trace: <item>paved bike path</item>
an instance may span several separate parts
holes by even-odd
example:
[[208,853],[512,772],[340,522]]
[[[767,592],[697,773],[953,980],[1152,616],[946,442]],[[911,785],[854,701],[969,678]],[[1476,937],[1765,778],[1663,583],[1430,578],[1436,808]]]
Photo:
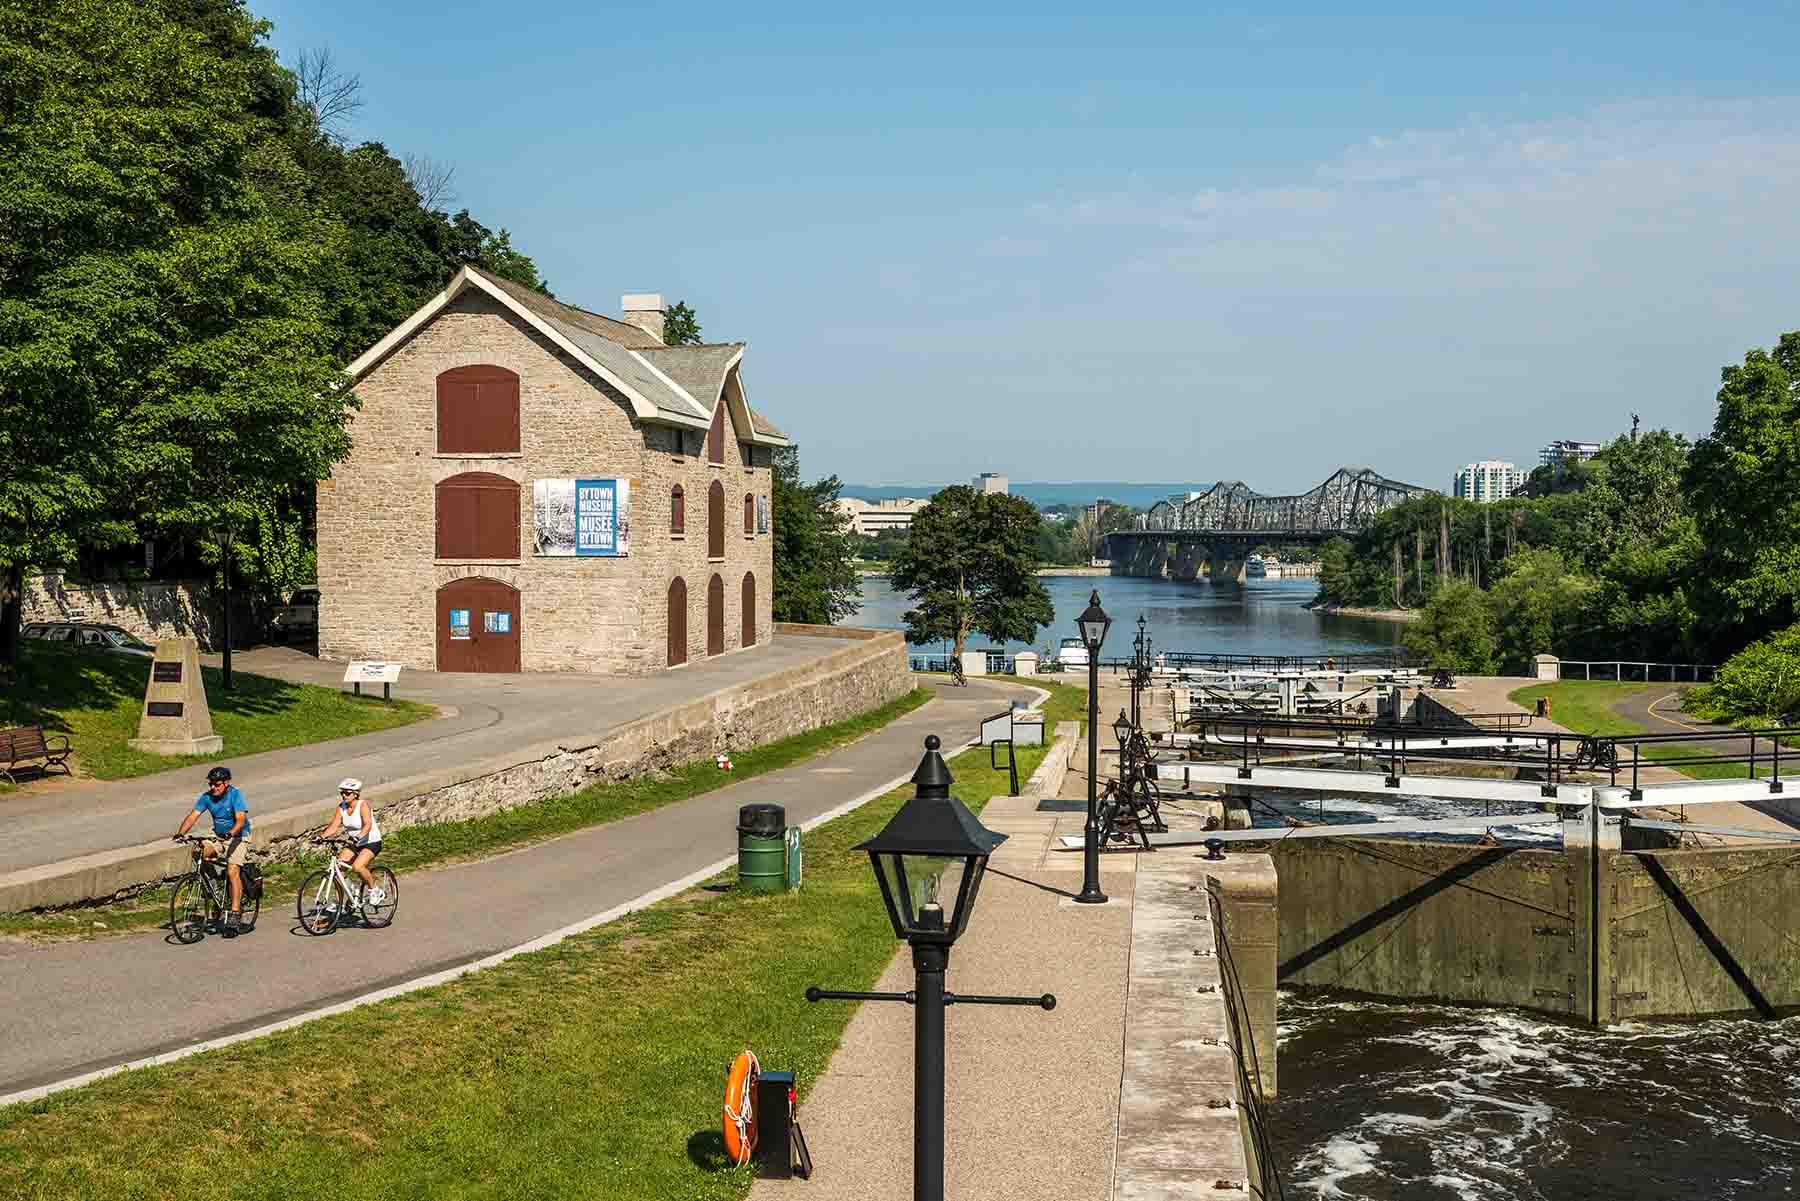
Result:
[[[831,639],[778,634],[765,646],[701,661],[679,671],[629,679],[571,673],[516,675],[414,672],[403,674],[400,695],[454,710],[454,715],[377,732],[249,755],[220,754],[219,760],[230,764],[255,816],[314,802],[327,812],[343,776],[359,776],[373,799],[409,794],[407,786],[495,761],[518,762],[546,742],[587,745],[611,729],[655,711],[684,704],[722,689],[819,658],[850,644]],[[0,874],[66,861],[83,855],[145,845],[168,835],[203,787],[207,763],[115,782],[51,780],[0,799]],[[235,656],[238,669],[340,688],[343,665],[271,648]]]
[[939,685],[941,698],[838,751],[648,813],[480,861],[403,875],[398,919],[387,931],[347,928],[317,939],[298,932],[292,893],[267,895],[258,930],[231,941],[213,935],[188,948],[170,942],[166,931],[80,943],[42,945],[0,942],[0,1096],[278,1021],[511,948],[631,900],[735,854],[737,808],[751,802],[783,803],[789,824],[797,824],[913,772],[928,732],[955,746],[974,736],[979,719],[1025,693],[1024,686],[974,682],[965,690]]

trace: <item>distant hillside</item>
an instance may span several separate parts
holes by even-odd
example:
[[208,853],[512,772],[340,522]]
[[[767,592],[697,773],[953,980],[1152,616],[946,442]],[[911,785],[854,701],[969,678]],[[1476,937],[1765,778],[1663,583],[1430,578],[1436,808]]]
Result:
[[[1114,481],[1060,483],[1013,481],[1010,486],[1011,494],[1025,498],[1040,508],[1055,504],[1086,505],[1102,497],[1139,509],[1147,508],[1156,501],[1172,494],[1206,488],[1209,484],[1179,484],[1133,483]],[[940,484],[907,486],[869,486],[845,483],[842,489],[842,496],[866,500],[883,500],[901,497],[928,497],[945,485]]]

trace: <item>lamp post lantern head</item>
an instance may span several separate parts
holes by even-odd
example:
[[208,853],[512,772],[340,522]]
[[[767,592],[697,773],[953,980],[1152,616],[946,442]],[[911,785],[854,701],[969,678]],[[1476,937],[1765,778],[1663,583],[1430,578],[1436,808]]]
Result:
[[1125,745],[1133,730],[1133,725],[1122,708],[1118,717],[1112,724],[1112,728],[1121,747]]
[[1093,590],[1091,594],[1088,606],[1076,619],[1084,644],[1091,655],[1096,654],[1101,647],[1112,622],[1111,618],[1101,608],[1097,590]]
[[856,847],[868,853],[896,936],[911,943],[950,945],[963,933],[973,908],[989,855],[1007,836],[988,829],[949,791],[953,779],[939,752],[941,742],[934,734],[925,740],[926,749],[913,778],[915,793],[878,834]]

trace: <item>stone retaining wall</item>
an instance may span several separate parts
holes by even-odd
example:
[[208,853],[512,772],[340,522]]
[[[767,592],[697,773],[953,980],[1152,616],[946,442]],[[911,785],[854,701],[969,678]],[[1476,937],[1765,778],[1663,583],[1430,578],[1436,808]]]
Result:
[[[212,633],[218,607],[205,581],[101,582],[70,582],[60,571],[25,577],[22,604],[23,623],[72,621],[115,624],[152,643],[162,638],[195,638],[203,650],[212,650]],[[234,629],[234,644],[240,641]]]
[[[594,784],[615,783],[655,774],[726,751],[743,751],[853,717],[899,698],[912,688],[903,638],[898,632],[777,624],[777,634],[842,638],[846,647],[823,658],[751,681],[609,730],[590,744],[551,748],[545,753],[427,791],[392,799],[372,794],[383,830],[471,819],[562,796]],[[266,853],[270,859],[285,859],[300,854],[310,831],[301,830],[271,841]]]
[[[451,771],[425,781],[372,788],[366,794],[386,830],[483,816],[566,794],[591,784],[636,778],[726,750],[741,751],[865,713],[903,695],[912,688],[904,641],[899,632],[782,624],[777,633],[838,639],[843,645],[820,658],[755,679],[600,733],[591,743],[523,747],[513,756]],[[0,913],[61,908],[131,895],[185,872],[190,861],[186,849],[165,841],[107,851],[9,874],[0,880]],[[256,815],[252,856],[261,862],[298,858],[321,823],[317,804],[311,803]]]

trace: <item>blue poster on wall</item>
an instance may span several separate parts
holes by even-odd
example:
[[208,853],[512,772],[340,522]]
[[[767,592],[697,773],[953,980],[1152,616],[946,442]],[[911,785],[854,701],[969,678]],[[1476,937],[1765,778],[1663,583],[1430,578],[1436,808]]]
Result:
[[534,551],[539,556],[619,557],[629,554],[629,479],[613,478],[538,480],[534,483]]
[[449,637],[455,640],[465,640],[470,638],[470,610],[466,608],[451,608],[448,615]]

